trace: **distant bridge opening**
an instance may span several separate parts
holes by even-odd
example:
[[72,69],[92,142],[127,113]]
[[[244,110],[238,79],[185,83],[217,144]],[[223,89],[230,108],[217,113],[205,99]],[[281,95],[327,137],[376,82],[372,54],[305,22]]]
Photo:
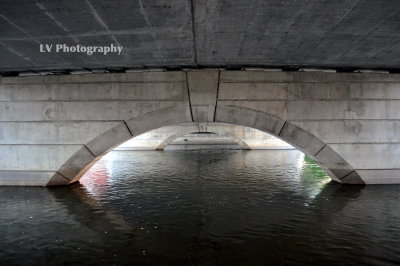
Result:
[[260,149],[294,149],[294,147],[274,136],[253,128],[243,126],[224,123],[208,122],[202,123],[187,123],[174,126],[167,126],[156,129],[140,135],[131,139],[117,147],[116,150],[154,150],[177,149],[241,149],[245,150]]

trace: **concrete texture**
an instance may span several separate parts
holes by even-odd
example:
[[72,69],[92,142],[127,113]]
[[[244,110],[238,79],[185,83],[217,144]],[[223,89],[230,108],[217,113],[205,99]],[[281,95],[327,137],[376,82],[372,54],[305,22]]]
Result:
[[[140,68],[165,67],[170,68],[208,66],[263,66],[400,69],[398,45],[400,36],[398,15],[400,11],[400,3],[395,0],[352,0],[330,1],[312,0],[308,1],[282,0],[237,0],[233,2],[229,0],[216,1],[212,0],[153,0],[139,1],[121,0],[117,1],[97,0],[62,0],[56,1],[2,0],[0,4],[0,72],[21,71],[87,71],[111,68]],[[98,54],[90,55],[75,53],[40,53],[39,44],[93,45],[120,45],[124,47],[121,56],[113,54],[106,55]]]
[[128,139],[161,127],[197,122],[197,129],[211,126],[208,122],[229,123],[257,129],[275,136],[296,147],[314,159],[336,182],[354,184],[371,184],[400,183],[398,156],[400,149],[399,121],[400,115],[400,102],[396,88],[400,89],[400,74],[357,73],[288,72],[252,71],[229,71],[208,70],[202,71],[151,72],[23,77],[0,77],[0,185],[56,185],[69,184],[78,180],[101,156]]

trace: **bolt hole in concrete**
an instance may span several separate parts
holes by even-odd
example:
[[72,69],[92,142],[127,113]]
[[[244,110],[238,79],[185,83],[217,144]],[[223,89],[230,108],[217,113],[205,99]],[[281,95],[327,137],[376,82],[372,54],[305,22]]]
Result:
[[[163,151],[132,150],[128,143],[109,153],[93,166],[77,184],[67,187],[48,188],[0,187],[0,222],[1,228],[0,265],[331,265],[335,264],[372,265],[385,265],[396,264],[400,259],[397,247],[400,236],[400,205],[400,186],[342,186],[329,180],[326,174],[309,158],[295,149],[243,150],[230,147],[226,149],[204,149],[205,134],[182,134],[169,143]],[[193,142],[197,141],[203,149],[181,148],[183,139]],[[228,141],[219,134],[212,145],[218,145],[219,141]],[[155,141],[153,148],[160,144]],[[176,146],[168,150],[169,145]]]

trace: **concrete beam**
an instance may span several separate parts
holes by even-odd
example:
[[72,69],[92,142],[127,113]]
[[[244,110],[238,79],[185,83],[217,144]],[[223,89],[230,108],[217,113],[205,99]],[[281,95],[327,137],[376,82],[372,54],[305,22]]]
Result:
[[324,142],[329,144],[334,143],[399,143],[400,139],[398,135],[400,131],[400,120],[371,120],[318,120],[300,121],[292,120],[291,122],[308,132],[320,138]]
[[[0,121],[74,121],[104,121],[127,120],[145,113],[161,109],[175,106],[179,102],[175,101],[77,101],[79,102],[71,101],[64,102],[52,101],[35,101],[31,102],[0,102]],[[182,101],[183,104],[187,103]]]
[[52,122],[48,121],[44,122],[0,122],[0,144],[85,144],[96,138],[100,134],[113,128],[119,125],[122,122],[92,121],[79,121],[57,122]]
[[69,182],[55,171],[22,171],[4,170],[0,170],[0,185],[7,186],[35,186],[58,185],[65,185]]
[[114,83],[97,81],[93,83],[78,83],[34,84],[4,84],[0,86],[0,100],[5,101],[77,101],[130,100],[134,101],[137,100],[144,101],[187,100],[186,83],[181,81],[177,82],[151,82],[147,83],[139,82],[118,82]]

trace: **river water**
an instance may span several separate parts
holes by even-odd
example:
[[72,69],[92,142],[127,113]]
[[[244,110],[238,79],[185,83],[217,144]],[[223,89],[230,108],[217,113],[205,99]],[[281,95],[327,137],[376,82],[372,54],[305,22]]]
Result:
[[113,151],[97,163],[78,184],[67,187],[48,188],[0,187],[0,265],[395,265],[400,263],[400,185],[364,186],[346,186],[333,183],[314,163],[295,150],[244,151]]

